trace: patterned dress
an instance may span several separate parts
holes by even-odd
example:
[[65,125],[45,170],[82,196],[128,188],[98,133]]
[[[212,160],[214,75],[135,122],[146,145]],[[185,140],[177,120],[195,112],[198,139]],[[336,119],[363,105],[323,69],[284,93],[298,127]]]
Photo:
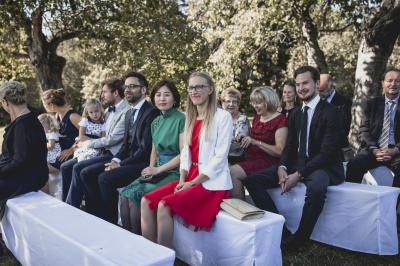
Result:
[[[253,123],[250,134],[251,138],[258,140],[271,145],[275,145],[275,134],[277,130],[283,127],[287,127],[287,121],[285,115],[280,114],[269,121],[265,122],[260,122],[260,116],[256,115],[254,118]],[[278,163],[279,158],[273,156],[267,153],[257,146],[255,145],[250,145],[245,154],[244,161],[239,163],[239,164],[247,175],[257,172],[266,168],[274,164]]]
[[[102,133],[106,131],[105,124],[106,123],[96,123],[87,118],[82,118],[80,122],[79,121],[79,126],[87,128],[86,129],[85,135],[93,139],[101,138],[102,134]],[[82,147],[77,149],[74,153],[74,158],[76,158],[79,162],[81,161],[90,159],[95,157],[99,155],[101,151],[100,149],[97,149],[85,147]]]
[[[180,153],[179,144],[179,135],[184,131],[185,115],[174,108],[173,108],[160,115],[151,123],[151,131],[152,139],[158,155],[156,166],[159,166],[166,163],[175,157]],[[122,190],[121,195],[135,202],[140,207],[140,202],[143,195],[158,188],[159,187],[175,180],[179,180],[179,168],[168,170],[168,175],[157,183],[144,183],[140,181],[144,178],[142,177],[138,178]]]
[[54,132],[48,132],[46,133],[46,137],[47,141],[52,140],[56,141],[55,142],[55,144],[53,148],[49,150],[48,149],[47,158],[47,162],[50,163],[55,163],[56,160],[59,156],[61,152],[61,147],[59,143],[59,134],[60,133],[52,131]]
[[[180,181],[173,181],[143,196],[150,201],[150,208],[155,210],[162,199],[170,208],[173,214],[179,216],[183,221],[187,225],[195,228],[195,230],[201,229],[208,230],[211,228],[216,216],[220,209],[220,204],[222,200],[229,197],[229,191],[221,190],[214,191],[205,189],[202,184],[198,184],[179,192],[175,192],[175,188]],[[186,181],[190,181],[196,178],[199,174],[199,170],[197,165],[199,156],[200,134],[202,124],[202,120],[196,120],[193,131],[191,144],[189,148],[192,160],[192,165],[185,180]]]

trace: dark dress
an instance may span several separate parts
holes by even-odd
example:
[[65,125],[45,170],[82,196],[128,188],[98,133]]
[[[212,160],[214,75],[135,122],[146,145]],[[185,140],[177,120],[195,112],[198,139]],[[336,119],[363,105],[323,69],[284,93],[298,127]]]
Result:
[[[79,131],[70,120],[70,116],[74,113],[76,113],[75,111],[71,109],[65,115],[62,120],[61,120],[59,116],[57,116],[57,121],[59,124],[59,134],[60,132],[59,142],[62,151],[68,149],[75,143],[75,139],[79,136]],[[55,162],[49,164],[56,168],[59,169],[62,162],[57,158]],[[72,158],[73,156],[72,154],[68,159]]]
[[[271,120],[266,122],[260,122],[260,115],[255,115],[250,133],[250,137],[254,139],[258,140],[271,145],[275,145],[275,133],[278,129],[283,127],[287,127],[287,122],[286,118],[282,113]],[[274,164],[278,163],[279,158],[271,156],[256,145],[250,145],[247,151],[246,150],[244,161],[239,163],[239,164],[248,176],[249,175],[264,169]]]
[[46,184],[48,177],[46,136],[44,130],[37,118],[32,113],[28,113],[19,117],[5,128],[5,132],[3,137],[2,152],[0,156],[0,201],[29,192],[38,190]]
[[[220,204],[224,198],[229,198],[229,191],[221,190],[214,191],[205,189],[202,184],[198,184],[179,192],[174,192],[175,188],[180,181],[173,181],[155,190],[144,195],[144,197],[150,201],[150,208],[154,210],[157,208],[159,202],[162,200],[169,206],[173,214],[178,216],[183,220],[184,224],[196,230],[208,230],[211,228],[216,216],[220,209]],[[187,176],[185,180],[187,182],[196,178],[199,174],[199,170],[196,164],[198,162],[200,141],[200,133],[202,124],[202,120],[197,120],[195,123],[192,135],[191,145],[189,147],[190,152],[193,164],[190,168]]]

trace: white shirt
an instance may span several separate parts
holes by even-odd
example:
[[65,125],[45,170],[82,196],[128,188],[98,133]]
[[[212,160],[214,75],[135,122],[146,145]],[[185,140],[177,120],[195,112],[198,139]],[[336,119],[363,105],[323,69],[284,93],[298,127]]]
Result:
[[328,96],[326,100],[328,103],[332,103],[331,102],[333,98],[336,93],[335,89],[332,89],[334,90],[330,93],[329,98]]
[[303,102],[302,110],[304,110],[305,105],[306,106],[310,107],[309,108],[307,112],[308,117],[307,118],[307,136],[306,151],[307,157],[308,155],[308,147],[309,139],[310,127],[313,115],[315,111],[316,107],[320,100],[320,96],[318,95],[316,95],[311,101],[306,104]]

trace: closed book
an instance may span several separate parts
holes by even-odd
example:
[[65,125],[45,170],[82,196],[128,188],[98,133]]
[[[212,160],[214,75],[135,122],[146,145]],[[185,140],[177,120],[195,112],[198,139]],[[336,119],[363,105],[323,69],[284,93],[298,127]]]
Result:
[[263,217],[265,211],[254,206],[242,200],[238,199],[224,199],[220,206],[222,210],[226,211],[228,213],[234,217],[240,220],[246,220],[255,219]]

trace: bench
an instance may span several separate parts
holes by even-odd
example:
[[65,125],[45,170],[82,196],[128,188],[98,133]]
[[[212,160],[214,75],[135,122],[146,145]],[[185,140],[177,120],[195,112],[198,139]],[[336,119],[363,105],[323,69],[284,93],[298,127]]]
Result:
[[238,220],[223,211],[220,211],[212,228],[209,232],[201,231],[194,232],[183,225],[174,217],[174,226],[173,247],[176,252],[176,256],[180,259],[191,265],[225,265],[229,266],[238,265],[260,265],[264,266],[273,265],[282,265],[282,259],[280,246],[282,230],[284,222],[284,218],[280,215],[268,212],[266,212],[263,218],[253,220],[243,221]]
[[[399,188],[380,186],[372,186],[345,182],[337,186],[329,186],[326,201],[322,212],[311,236],[313,240],[335,246],[355,251],[383,255],[393,255],[398,254],[398,241],[396,223],[396,208],[397,198],[400,192]],[[285,217],[287,227],[291,232],[295,232],[298,228],[301,217],[305,194],[306,187],[303,183],[299,183],[296,187],[292,188],[287,194],[281,195],[281,188],[268,189],[268,192],[274,201],[280,213]]]
[[1,224],[3,238],[6,245],[22,265],[106,265],[174,265],[175,251],[151,242],[140,236],[132,234],[121,228],[66,204],[42,192],[32,192],[22,196],[8,200],[6,212]]

